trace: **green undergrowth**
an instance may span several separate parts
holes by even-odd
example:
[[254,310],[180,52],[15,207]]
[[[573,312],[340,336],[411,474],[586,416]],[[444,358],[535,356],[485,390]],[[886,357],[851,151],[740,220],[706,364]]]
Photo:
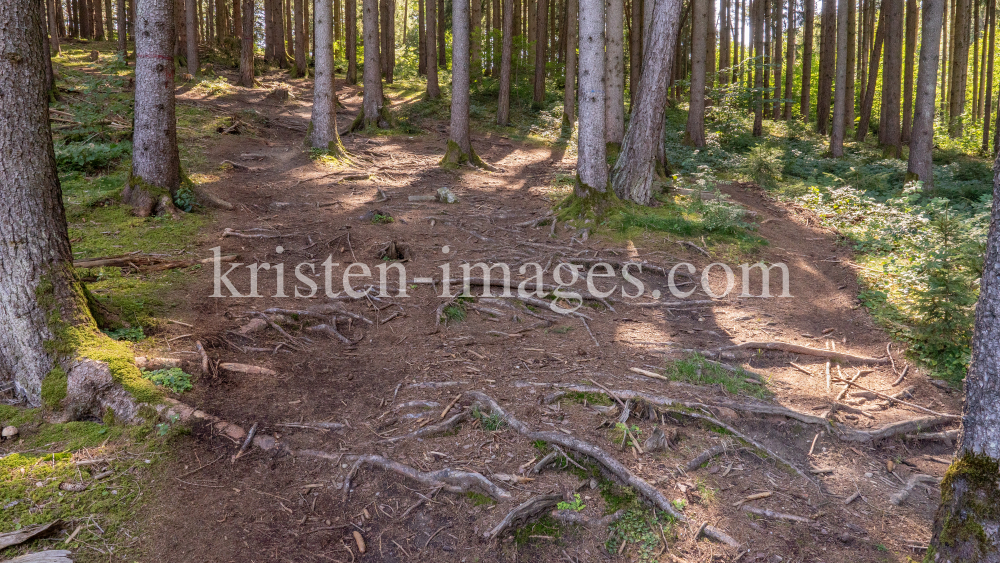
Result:
[[[130,561],[140,556],[142,545],[137,540],[141,533],[136,524],[142,519],[149,496],[149,482],[160,470],[167,443],[184,430],[175,425],[162,435],[156,432],[152,421],[132,427],[100,422],[47,423],[42,419],[40,410],[0,405],[0,424],[14,424],[20,429],[19,439],[0,444],[0,534],[61,519],[64,524],[54,535],[0,551],[0,558],[9,558],[46,548],[53,549],[52,537],[64,548],[74,551],[74,561],[107,561],[110,547],[117,559]],[[86,489],[78,492],[60,490],[61,483],[86,485]],[[109,461],[91,465],[77,465],[77,461],[100,459]],[[63,542],[78,526],[81,530],[65,548]],[[103,554],[91,549],[84,549],[85,545],[100,546]],[[98,481],[95,476],[111,471]]]
[[727,370],[715,363],[710,362],[699,354],[692,354],[680,360],[672,360],[667,362],[664,369],[664,375],[673,380],[699,385],[709,386],[718,385],[724,388],[729,394],[740,394],[761,399],[766,399],[774,396],[763,383],[759,384],[749,383],[747,379],[756,380],[758,379],[738,366],[735,372]]

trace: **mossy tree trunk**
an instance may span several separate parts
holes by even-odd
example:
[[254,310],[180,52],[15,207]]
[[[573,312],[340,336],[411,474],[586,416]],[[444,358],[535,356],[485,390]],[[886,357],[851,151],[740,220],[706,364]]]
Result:
[[643,70],[631,115],[620,153],[612,172],[612,187],[619,198],[646,205],[651,197],[651,188],[656,168],[657,153],[663,133],[663,119],[668,93],[668,76],[673,66],[681,13],[681,2],[677,0],[646,0],[651,6],[642,63]]
[[450,133],[446,153],[440,163],[444,166],[456,166],[467,163],[482,167],[487,167],[472,149],[469,118],[470,96],[470,9],[469,0],[453,0],[452,87]]
[[942,482],[942,501],[935,517],[931,545],[924,560],[940,563],[971,563],[1000,561],[1000,447],[1000,308],[1000,159],[994,165],[994,199],[979,299],[977,304],[971,364],[965,381],[965,398],[962,430],[957,456]]
[[[0,320],[0,384],[13,383],[17,396],[32,406],[44,405],[73,417],[104,415],[104,408],[112,408],[116,415],[128,419],[135,418],[136,405],[115,381],[107,364],[91,359],[78,348],[85,335],[93,342],[108,338],[99,332],[88,308],[87,297],[72,268],[72,255],[51,137],[44,74],[44,4],[35,0],[11,0],[0,13],[0,29],[4,30],[5,57],[0,57],[0,178],[0,199],[3,203],[0,220]],[[131,367],[130,377],[138,377],[138,369],[121,354],[123,374]]]
[[143,217],[167,212],[174,214],[173,198],[182,183],[176,131],[174,88],[174,3],[169,0],[138,0],[137,11],[134,125],[132,170],[123,194],[123,201],[132,206],[134,214]]

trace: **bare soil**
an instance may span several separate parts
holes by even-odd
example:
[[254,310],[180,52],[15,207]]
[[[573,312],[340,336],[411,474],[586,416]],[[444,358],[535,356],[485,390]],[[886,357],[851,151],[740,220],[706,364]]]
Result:
[[[640,561],[644,552],[631,540],[618,552],[607,552],[608,530],[563,526],[558,534],[536,533],[524,542],[481,538],[511,509],[536,494],[580,492],[586,517],[603,516],[606,502],[588,480],[552,467],[519,482],[501,481],[543,454],[511,429],[492,432],[468,422],[449,435],[377,444],[439,419],[444,407],[464,391],[483,391],[532,428],[564,432],[602,447],[680,506],[690,523],[675,525],[666,553],[653,544],[648,561],[896,561],[922,557],[939,497],[936,486],[919,485],[899,507],[889,500],[914,473],[942,477],[953,449],[943,442],[890,439],[875,443],[849,443],[790,418],[717,410],[712,413],[797,466],[819,485],[811,483],[760,451],[736,446],[691,472],[679,472],[693,457],[728,438],[688,418],[630,419],[645,439],[657,425],[678,431],[678,442],[665,452],[641,453],[613,441],[615,415],[600,414],[592,405],[566,400],[544,405],[555,384],[598,384],[690,401],[747,401],[720,388],[646,378],[628,368],[656,369],[685,349],[707,350],[750,341],[781,341],[883,358],[889,339],[861,307],[850,252],[836,234],[817,225],[810,213],[778,201],[751,185],[730,185],[724,191],[756,214],[760,234],[770,242],[758,255],[765,263],[783,262],[789,266],[792,298],[739,298],[737,292],[706,307],[651,308],[614,296],[611,309],[585,307],[593,337],[580,319],[548,314],[556,324],[530,329],[539,319],[504,308],[500,319],[470,309],[465,321],[436,324],[440,287],[422,284],[408,288],[409,297],[340,302],[344,309],[374,321],[341,328],[354,345],[298,329],[303,319],[287,318],[285,331],[312,339],[295,351],[270,327],[242,338],[232,334],[267,307],[317,311],[328,299],[275,298],[274,270],[260,271],[259,298],[213,298],[212,268],[195,273],[172,317],[195,326],[171,325],[169,335],[196,334],[159,353],[190,361],[189,371],[198,372],[194,340],[204,342],[212,360],[268,367],[278,376],[255,376],[224,371],[202,378],[181,401],[248,429],[253,425],[295,449],[323,450],[333,455],[375,453],[425,471],[448,467],[479,472],[512,493],[512,499],[495,504],[443,491],[401,516],[431,490],[396,474],[362,466],[346,498],[340,488],[350,464],[254,450],[231,462],[240,444],[201,425],[179,443],[173,466],[163,473],[148,521],[148,561]],[[553,175],[573,172],[575,161],[561,150],[477,132],[472,139],[478,153],[501,171],[445,170],[437,165],[447,142],[444,124],[425,122],[423,135],[382,137],[348,136],[343,141],[354,163],[337,169],[312,160],[302,141],[309,118],[311,81],[264,77],[265,87],[289,87],[293,98],[282,104],[265,99],[266,88],[209,98],[180,90],[178,101],[232,114],[251,107],[263,116],[254,135],[221,135],[205,149],[210,166],[233,160],[251,170],[229,170],[207,188],[236,205],[234,211],[216,211],[200,245],[201,253],[239,254],[239,263],[285,263],[286,294],[295,291],[294,265],[306,261],[365,262],[374,269],[389,242],[408,247],[407,276],[441,278],[440,265],[450,263],[454,277],[463,262],[545,263],[561,257],[640,259],[667,267],[685,260],[702,268],[714,261],[660,232],[625,241],[593,236],[581,243],[576,229],[516,226],[550,211]],[[926,415],[904,406],[847,394],[846,401],[865,414],[827,413],[842,385],[827,391],[823,358],[769,351],[747,354],[733,362],[765,376],[772,403],[864,430]],[[892,344],[896,367],[871,364],[859,383],[888,395],[913,386],[911,402],[940,412],[960,413],[960,398],[911,367],[902,385],[892,386],[905,360],[901,348]],[[806,524],[748,514],[736,503],[759,491],[773,494],[746,504],[814,520]],[[350,122],[361,103],[358,87],[342,85],[340,127]],[[743,545],[739,550],[694,535],[703,521],[728,533]],[[407,201],[445,186],[459,195],[458,204]],[[349,427],[341,433],[280,426],[308,421],[339,421]],[[646,271],[639,279],[667,295],[666,279]],[[241,292],[250,286],[247,267],[228,276]],[[278,238],[221,237],[225,228],[249,234],[282,235]],[[354,530],[368,542],[365,555],[358,554]],[[832,366],[833,375],[853,376],[856,368]],[[373,224],[375,210],[394,219],[390,224]],[[463,397],[450,413],[469,408],[471,400]],[[413,401],[431,401],[434,408],[406,406]],[[713,283],[725,283],[716,267]],[[687,299],[708,299],[701,290]]]

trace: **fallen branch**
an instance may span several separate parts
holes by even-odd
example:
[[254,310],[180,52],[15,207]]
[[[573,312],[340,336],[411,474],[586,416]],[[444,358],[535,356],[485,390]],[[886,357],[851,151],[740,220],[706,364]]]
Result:
[[[143,270],[152,271],[187,267],[199,264],[212,264],[216,258],[173,260],[160,257],[137,255],[123,255],[115,257],[108,257],[74,261],[74,268],[79,269],[107,267],[132,267]],[[239,255],[228,255],[218,258],[218,262],[234,262]]]
[[58,519],[50,523],[27,527],[16,531],[0,534],[0,550],[24,543],[35,538],[43,536],[51,532],[62,523]]
[[888,358],[874,358],[849,354],[832,350],[826,350],[816,349],[805,346],[790,343],[772,342],[749,342],[737,345],[719,348],[715,351],[738,349],[758,349],[787,352],[826,358],[846,363],[852,363],[875,364],[880,365],[889,363]]
[[[533,431],[525,424],[504,411],[492,398],[478,391],[471,391],[467,393],[483,406],[506,422],[508,426],[531,441],[540,440],[561,446],[594,459],[608,471],[648,500],[657,508],[680,520],[685,520],[684,515],[678,512],[666,497],[648,482],[637,476],[615,458],[599,447],[562,433],[545,431]],[[706,531],[706,535],[734,547],[740,545],[734,539],[713,527],[709,527]]]
[[445,433],[453,429],[468,419],[468,413],[459,413],[440,423],[426,426],[408,434],[385,439],[380,441],[380,443],[395,443],[401,441],[410,439],[427,437]]
[[553,451],[548,454],[542,458],[539,462],[535,464],[531,470],[531,473],[538,474],[547,466],[554,460],[558,457],[557,453]]
[[716,456],[726,452],[732,446],[729,444],[721,444],[712,447],[703,452],[688,462],[685,467],[685,471],[693,471],[709,460]]
[[844,427],[838,428],[837,434],[840,439],[850,442],[869,442],[876,441],[899,435],[907,434],[953,422],[955,418],[948,416],[939,416],[935,417],[926,417],[893,423],[878,429],[869,431],[857,430]]
[[693,249],[711,259],[711,255],[704,249],[688,241],[682,241],[676,241],[679,245],[688,247]]
[[558,494],[551,495],[541,495],[533,497],[511,510],[495,527],[483,534],[483,537],[488,540],[495,539],[512,528],[519,527],[556,505],[562,500],[562,496]]
[[310,422],[306,423],[277,423],[276,426],[288,427],[289,428],[310,429],[324,431],[331,431],[342,432],[346,427],[344,424],[332,422]]
[[957,430],[950,430],[941,432],[923,433],[919,433],[907,436],[908,438],[918,440],[928,440],[932,441],[937,440],[945,442],[948,446],[952,445],[954,441],[958,439],[960,431],[956,429]]
[[446,468],[431,472],[424,472],[388,459],[379,455],[370,454],[357,457],[355,462],[345,479],[343,485],[343,496],[345,501],[351,490],[351,481],[361,466],[367,464],[394,472],[431,487],[439,487],[446,491],[460,494],[475,490],[496,500],[505,500],[511,498],[511,494],[491,482],[480,473],[461,471]]
[[47,550],[39,552],[32,553],[6,560],[6,563],[72,563],[71,557],[72,552],[68,550]]
[[909,369],[909,364],[906,364],[903,369],[901,374],[899,376],[892,384],[893,388],[894,387],[900,384],[906,376]]
[[239,363],[221,363],[218,368],[228,371],[242,373],[249,375],[272,376],[277,376],[276,372],[267,368]]
[[902,489],[890,497],[890,501],[892,504],[897,506],[902,504],[907,499],[909,495],[916,486],[921,483],[937,484],[941,483],[939,479],[935,477],[923,474],[913,474]]
[[873,390],[860,385],[852,381],[846,380],[839,378],[834,378],[837,380],[848,384],[849,387],[853,386],[864,391],[872,393],[880,398],[893,402],[897,402],[901,404],[938,417],[945,417],[953,419],[957,419],[962,418],[958,415],[952,415],[931,410],[916,404],[910,403]]
[[231,458],[231,463],[235,463],[246,451],[252,442],[254,437],[256,434],[258,426],[258,423],[255,422],[251,427],[247,434],[247,436],[238,452]]
[[810,524],[814,522],[813,519],[795,515],[777,512],[745,504],[741,506],[745,512],[769,518]]
[[334,337],[342,343],[348,345],[355,345],[357,341],[353,341],[338,331],[333,324],[322,324],[311,326],[306,328],[307,332],[323,333]]

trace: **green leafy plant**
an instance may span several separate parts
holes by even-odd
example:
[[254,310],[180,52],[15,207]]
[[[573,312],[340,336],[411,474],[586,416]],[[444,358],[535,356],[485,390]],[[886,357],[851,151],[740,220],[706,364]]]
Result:
[[106,331],[104,333],[114,340],[122,340],[134,342],[138,342],[144,340],[146,337],[142,326],[135,326],[137,327],[119,328],[114,330]]
[[562,502],[557,503],[557,510],[570,510],[578,512],[583,510],[586,506],[582,501],[580,494],[574,494],[574,500],[570,502],[560,501]]
[[484,430],[492,432],[500,430],[506,426],[506,422],[498,415],[496,413],[487,415],[481,412],[478,408],[474,408],[472,414],[473,418],[479,420],[480,424]]
[[773,189],[777,186],[780,175],[780,166],[777,151],[762,145],[758,145],[751,150],[745,159],[743,167],[744,174],[752,181],[758,185],[768,190]]
[[371,222],[377,225],[388,224],[394,222],[394,218],[390,216],[376,213],[372,217]]
[[179,368],[169,368],[150,371],[142,371],[142,377],[155,383],[154,384],[165,387],[176,393],[180,394],[193,388],[192,380],[192,376]]
[[130,143],[126,142],[105,144],[89,142],[83,143],[55,144],[54,148],[57,165],[61,171],[68,171],[93,172],[106,169],[123,157],[130,156],[132,147]]

